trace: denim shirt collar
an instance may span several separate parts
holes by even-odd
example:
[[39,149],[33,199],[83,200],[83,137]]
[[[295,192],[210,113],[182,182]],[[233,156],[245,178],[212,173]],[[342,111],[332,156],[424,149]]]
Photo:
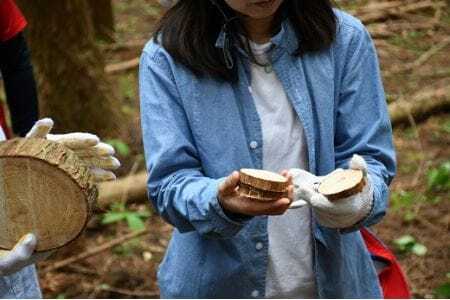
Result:
[[[289,54],[293,54],[297,50],[298,46],[298,39],[293,28],[291,24],[288,20],[282,21],[281,29],[276,35],[271,38],[271,43],[275,44],[272,56],[272,59],[277,59],[283,52],[283,50],[288,52]],[[218,36],[217,41],[216,39],[215,47],[222,49],[225,47],[225,42],[226,34],[222,29]],[[241,54],[245,55],[244,51],[240,50]]]

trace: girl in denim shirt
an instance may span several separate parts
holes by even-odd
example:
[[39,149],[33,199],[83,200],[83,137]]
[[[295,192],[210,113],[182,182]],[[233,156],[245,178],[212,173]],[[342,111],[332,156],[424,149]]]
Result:
[[[148,183],[149,195],[160,215],[175,228],[165,257],[157,274],[162,297],[214,298],[380,298],[382,294],[375,266],[361,236],[360,229],[378,223],[386,211],[389,184],[395,173],[395,158],[391,131],[377,58],[371,38],[362,24],[351,16],[333,8],[329,0],[181,0],[169,9],[161,19],[153,39],[144,48],[140,68],[140,91],[143,138],[149,177]],[[256,168],[280,172],[291,181],[288,197],[271,202],[260,202],[238,196],[239,168]],[[362,169],[367,182],[365,188],[356,195],[332,203],[314,189],[324,176],[338,168]]]

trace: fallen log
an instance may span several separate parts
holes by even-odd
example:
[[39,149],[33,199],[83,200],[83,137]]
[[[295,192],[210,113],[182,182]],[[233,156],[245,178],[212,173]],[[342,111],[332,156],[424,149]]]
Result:
[[104,182],[98,185],[99,191],[99,197],[97,201],[98,208],[105,209],[110,205],[115,202],[129,202],[144,201],[148,198],[147,195],[147,174],[145,171],[140,173],[122,178],[115,181]]
[[385,9],[361,11],[355,11],[354,14],[365,24],[369,24],[373,23],[387,19],[391,17],[400,17],[404,14],[418,11],[428,9],[438,9],[444,7],[446,7],[446,3],[442,1],[437,2],[429,0],[425,0],[409,4],[405,4],[401,1],[394,3],[395,4]]
[[105,68],[105,72],[108,74],[112,74],[129,70],[137,68],[139,65],[140,58],[138,57],[123,62],[107,65]]
[[383,73],[383,76],[386,77],[394,75],[399,73],[404,72],[410,71],[418,68],[425,63],[434,55],[438,53],[446,48],[450,45],[450,37],[443,39],[442,41],[437,44],[433,45],[430,49],[421,55],[418,59],[413,62],[393,68],[393,69]]
[[389,109],[392,125],[395,126],[402,124],[409,124],[409,117],[412,116],[417,121],[423,120],[425,118],[436,112],[445,111],[450,111],[450,86],[441,88],[425,90],[426,91],[421,92],[408,101],[402,100],[396,101],[389,105]]

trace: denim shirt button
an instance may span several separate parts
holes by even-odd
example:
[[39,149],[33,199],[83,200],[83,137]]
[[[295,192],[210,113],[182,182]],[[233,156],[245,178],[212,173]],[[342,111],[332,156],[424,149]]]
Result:
[[251,141],[249,146],[250,146],[251,149],[256,149],[258,146],[258,142],[256,141]]
[[251,295],[253,298],[257,298],[259,295],[259,291],[258,290],[254,290],[251,294]]
[[256,250],[260,250],[263,249],[264,246],[263,243],[259,242],[255,245]]

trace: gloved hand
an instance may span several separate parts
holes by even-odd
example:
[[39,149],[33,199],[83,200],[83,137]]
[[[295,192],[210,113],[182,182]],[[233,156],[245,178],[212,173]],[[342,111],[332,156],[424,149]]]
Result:
[[352,196],[343,199],[332,201],[328,200],[325,196],[317,192],[317,189],[324,177],[316,176],[302,169],[290,169],[289,172],[293,177],[294,187],[294,201],[301,200],[308,202],[312,207],[318,222],[324,227],[333,228],[347,228],[356,224],[365,218],[369,214],[373,204],[373,188],[367,176],[367,165],[364,159],[358,155],[354,155],[351,160],[349,168],[363,171],[364,179],[366,180],[366,184],[361,192]]
[[51,251],[39,253],[34,253],[35,248],[37,243],[37,240],[34,234],[27,234],[19,240],[19,241],[11,251],[0,250],[0,276],[7,276],[17,272],[23,268],[27,266],[35,263],[46,258],[53,252]]
[[100,142],[100,139],[95,135],[87,133],[52,134],[49,134],[54,124],[52,119],[47,118],[37,121],[25,138],[42,138],[61,143],[75,152],[82,162],[89,166],[95,182],[107,181],[116,179],[115,174],[108,170],[114,170],[120,167],[120,162],[114,157],[115,151],[113,147],[105,143]]

